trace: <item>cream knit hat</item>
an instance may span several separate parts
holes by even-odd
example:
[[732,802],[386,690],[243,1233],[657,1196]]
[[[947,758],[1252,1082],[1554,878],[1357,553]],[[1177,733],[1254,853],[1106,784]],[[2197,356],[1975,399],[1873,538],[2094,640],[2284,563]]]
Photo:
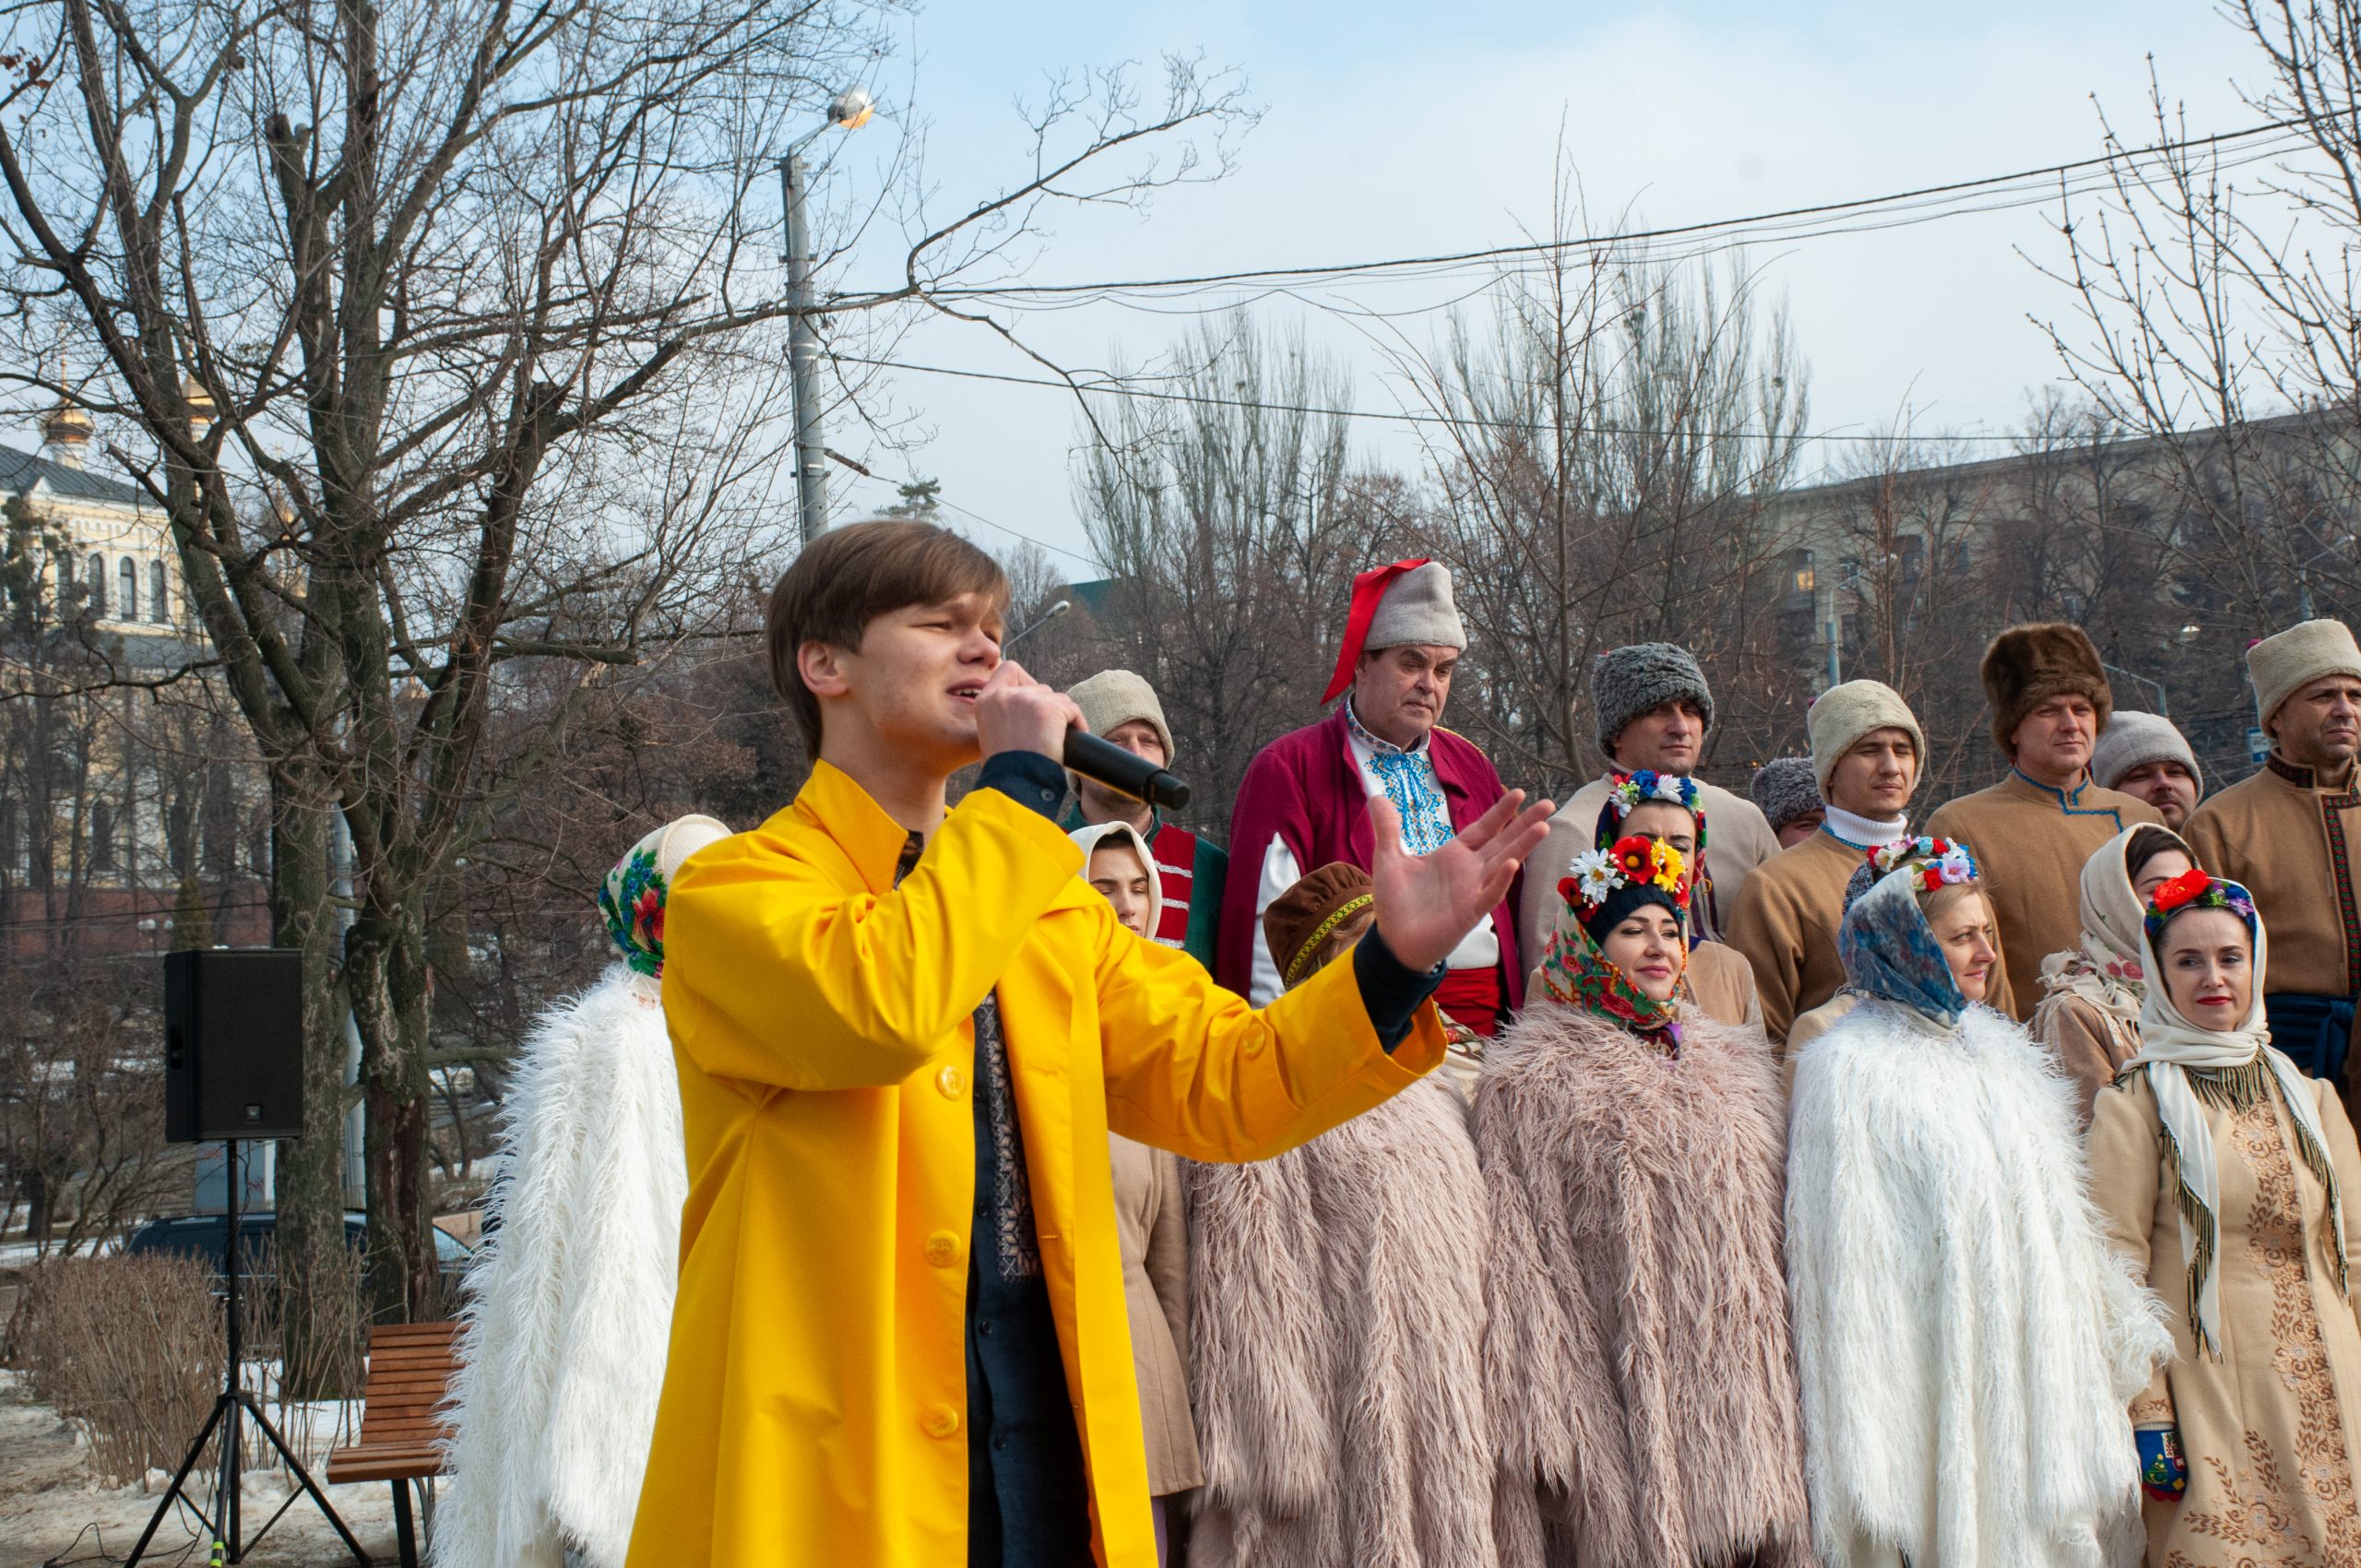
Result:
[[2314,618],[2258,642],[2248,650],[2247,663],[2257,700],[2258,722],[2266,729],[2280,707],[2302,686],[2324,675],[2340,674],[2361,679],[2361,646],[2356,646],[2354,634],[2343,622]]
[[1140,675],[1126,670],[1110,670],[1093,675],[1069,688],[1066,694],[1079,707],[1091,732],[1102,737],[1119,725],[1143,719],[1153,726],[1164,744],[1168,767],[1175,761],[1173,741],[1160,702],[1151,685]]
[[1863,679],[1834,685],[1815,699],[1808,711],[1808,729],[1816,779],[1825,798],[1830,776],[1840,758],[1864,736],[1878,729],[1893,728],[1904,731],[1911,737],[1921,769],[1927,762],[1927,744],[1920,726],[1905,701],[1889,686],[1878,681]]

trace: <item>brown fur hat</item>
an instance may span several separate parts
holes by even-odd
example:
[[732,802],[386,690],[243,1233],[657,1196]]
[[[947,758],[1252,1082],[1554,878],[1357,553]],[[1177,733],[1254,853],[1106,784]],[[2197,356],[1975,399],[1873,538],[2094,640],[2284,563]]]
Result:
[[2034,707],[2055,696],[2072,693],[2085,696],[2094,707],[2098,730],[2103,731],[2112,712],[2112,694],[2095,647],[2081,627],[2063,622],[2016,625],[2001,631],[1988,647],[1981,665],[1981,681],[1993,715],[1993,735],[2001,751],[2013,758],[2012,734]]

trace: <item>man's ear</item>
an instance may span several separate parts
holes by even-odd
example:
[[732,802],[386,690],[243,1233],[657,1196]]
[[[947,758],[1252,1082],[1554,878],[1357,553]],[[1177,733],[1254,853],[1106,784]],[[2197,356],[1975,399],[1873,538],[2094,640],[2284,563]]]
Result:
[[809,690],[821,698],[843,696],[850,691],[849,673],[846,667],[847,651],[831,644],[816,640],[803,642],[797,649],[796,664],[799,676]]

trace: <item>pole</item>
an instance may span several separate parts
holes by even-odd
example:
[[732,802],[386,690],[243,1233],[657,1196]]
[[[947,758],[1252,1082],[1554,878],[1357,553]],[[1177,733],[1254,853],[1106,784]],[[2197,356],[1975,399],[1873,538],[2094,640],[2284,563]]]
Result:
[[817,362],[819,350],[812,281],[813,262],[805,204],[811,173],[800,152],[792,151],[780,163],[785,200],[786,256],[789,321],[790,370],[794,408],[799,523],[803,542],[810,543],[826,528],[825,448],[819,404]]
[[242,1556],[241,1526],[242,1462],[240,1419],[244,1409],[242,1368],[243,1341],[239,1291],[243,1183],[238,1139],[224,1140],[228,1175],[227,1229],[224,1262],[229,1402],[224,1409],[221,1429],[221,1498],[215,1515],[219,1542],[227,1544],[229,1561],[235,1563]]

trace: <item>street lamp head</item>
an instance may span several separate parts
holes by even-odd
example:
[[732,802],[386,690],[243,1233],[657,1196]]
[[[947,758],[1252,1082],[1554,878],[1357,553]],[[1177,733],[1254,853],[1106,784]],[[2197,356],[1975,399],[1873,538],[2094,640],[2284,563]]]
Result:
[[873,116],[875,105],[872,95],[861,87],[851,87],[837,94],[829,105],[828,113],[832,125],[846,130],[858,129]]

